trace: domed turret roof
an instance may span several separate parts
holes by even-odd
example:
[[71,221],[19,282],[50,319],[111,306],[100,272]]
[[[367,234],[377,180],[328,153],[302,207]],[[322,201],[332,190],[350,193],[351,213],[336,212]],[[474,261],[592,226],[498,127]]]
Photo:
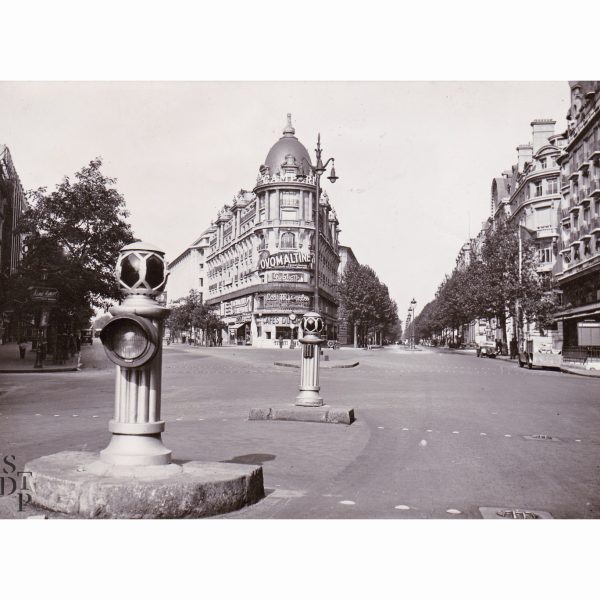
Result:
[[308,152],[304,145],[295,137],[295,130],[291,122],[291,114],[287,114],[288,120],[287,125],[283,131],[283,135],[271,148],[265,160],[265,164],[269,169],[269,173],[272,175],[279,172],[282,163],[286,162],[286,156],[290,154],[294,157],[301,172],[309,173],[309,168],[304,159],[310,164],[310,157]]

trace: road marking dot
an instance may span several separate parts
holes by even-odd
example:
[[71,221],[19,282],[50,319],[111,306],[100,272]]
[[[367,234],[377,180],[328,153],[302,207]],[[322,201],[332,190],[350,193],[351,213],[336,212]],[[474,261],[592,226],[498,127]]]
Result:
[[452,431],[453,434],[459,434],[459,431]]
[[581,442],[581,439],[576,439],[575,442]]
[[461,514],[461,511],[460,511],[456,509],[450,508],[452,509],[448,509],[445,511],[449,514]]
[[41,414],[37,413],[36,412],[35,416],[41,416]]
[[409,431],[409,429],[405,427],[406,428],[401,429],[404,431]]
[[345,505],[355,505],[355,502],[350,500],[344,500],[339,502],[339,503]]
[[98,415],[92,415],[92,418],[98,418]]
[[180,421],[183,419],[180,417],[175,419],[176,421]]
[[378,426],[378,430],[379,429],[383,430],[385,428],[382,426]]
[[80,415],[74,414],[73,413],[72,417],[77,417]]
[[61,415],[58,414],[56,414],[52,416],[56,417],[59,417]]
[[420,446],[424,447],[427,446],[427,441],[423,439],[423,440],[420,441]]
[[488,435],[484,432],[481,432],[480,434],[481,436],[485,436]]
[[393,508],[400,510],[410,510],[410,507],[406,505],[398,505]]
[[431,429],[427,429],[426,432],[432,432],[432,430]]
[[504,437],[510,438],[512,437],[511,434],[505,434]]

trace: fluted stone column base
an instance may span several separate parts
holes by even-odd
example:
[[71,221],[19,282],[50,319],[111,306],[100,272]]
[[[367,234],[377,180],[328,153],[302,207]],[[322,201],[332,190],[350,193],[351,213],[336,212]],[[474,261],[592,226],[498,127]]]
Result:
[[178,465],[140,467],[112,466],[100,461],[97,453],[66,451],[29,461],[24,470],[27,474],[27,487],[31,489],[32,504],[41,508],[85,518],[169,518],[204,517],[233,511],[257,502],[264,497],[262,466],[194,461]]

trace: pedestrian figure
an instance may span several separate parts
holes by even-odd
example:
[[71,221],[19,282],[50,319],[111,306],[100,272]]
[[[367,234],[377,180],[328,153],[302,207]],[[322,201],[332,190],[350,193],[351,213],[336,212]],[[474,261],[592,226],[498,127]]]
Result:
[[26,348],[26,341],[23,339],[21,339],[18,345],[19,347],[20,358],[23,359],[25,358]]
[[283,346],[283,337],[281,334],[278,339],[279,339],[279,345],[281,349]]
[[518,347],[516,339],[514,337],[511,339],[510,346],[510,358],[513,359],[517,357],[518,353]]

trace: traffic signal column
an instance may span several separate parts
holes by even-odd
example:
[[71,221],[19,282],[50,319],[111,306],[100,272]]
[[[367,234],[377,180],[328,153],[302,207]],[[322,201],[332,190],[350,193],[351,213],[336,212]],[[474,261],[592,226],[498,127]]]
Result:
[[122,304],[111,308],[113,319],[103,328],[101,339],[109,359],[116,364],[114,418],[108,423],[112,438],[107,448],[100,452],[101,461],[110,465],[133,466],[147,466],[171,464],[171,451],[162,444],[161,434],[166,427],[161,417],[161,387],[163,322],[170,311],[154,299],[164,288],[167,276],[162,252],[149,244],[135,243],[122,249],[117,266],[117,278],[126,297]]

